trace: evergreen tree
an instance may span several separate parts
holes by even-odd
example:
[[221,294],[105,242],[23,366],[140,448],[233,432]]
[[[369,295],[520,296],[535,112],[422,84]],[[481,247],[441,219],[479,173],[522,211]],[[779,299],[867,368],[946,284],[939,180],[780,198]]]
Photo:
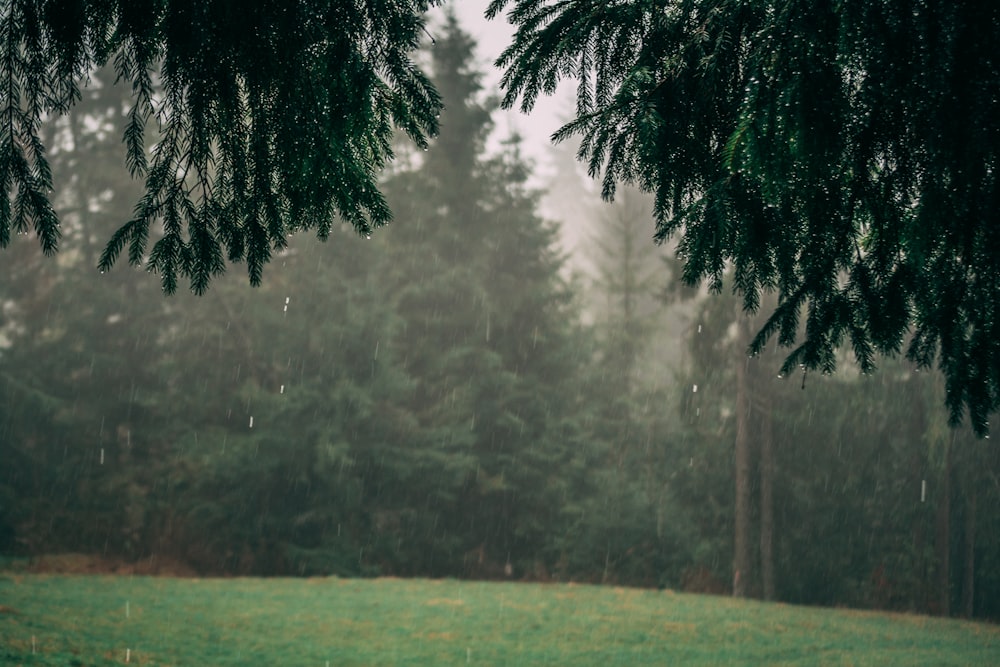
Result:
[[95,267],[101,248],[101,234],[109,234],[114,218],[127,215],[138,189],[122,165],[123,149],[117,137],[127,121],[128,97],[126,88],[114,85],[114,72],[103,70],[91,74],[91,83],[71,115],[54,119],[39,130],[53,150],[50,158],[53,174],[67,185],[53,201],[62,219],[64,251],[55,262],[45,261],[40,251],[25,251],[4,262],[0,296],[4,302],[9,344],[0,356],[0,372],[4,379],[3,417],[7,430],[0,443],[18,499],[15,526],[21,545],[36,549],[109,549],[122,556],[146,551],[153,527],[144,510],[154,504],[151,494],[167,462],[151,455],[151,430],[135,428],[150,418],[149,389],[159,381],[148,361],[156,356],[154,333],[168,316],[169,304],[156,297],[156,287],[136,280],[132,271],[100,276]]
[[[581,155],[594,175],[603,171],[604,194],[611,198],[619,181],[631,182],[655,193],[659,240],[679,232],[685,279],[691,284],[706,279],[718,291],[728,264],[735,266],[735,285],[748,312],[758,310],[762,292],[778,291],[780,300],[749,346],[758,353],[774,335],[782,345],[795,346],[782,365],[785,374],[802,365],[811,370],[833,371],[838,346],[849,344],[863,372],[872,370],[876,353],[898,353],[911,329],[906,356],[924,368],[937,364],[947,380],[946,401],[953,424],[966,412],[979,435],[1000,403],[1000,338],[994,304],[1000,302],[1000,256],[997,241],[1000,187],[1000,72],[993,53],[1000,38],[1000,6],[990,2],[953,3],[947,0],[852,0],[845,2],[769,2],[681,0],[565,3],[548,0],[493,0],[487,13],[493,18],[508,7],[518,34],[500,59],[507,104],[528,109],[564,77],[578,79],[577,117],[556,136],[582,135]],[[805,317],[804,340],[798,325]]]
[[628,401],[641,381],[649,382],[656,349],[650,346],[651,337],[663,308],[662,302],[657,298],[663,269],[660,250],[648,242],[650,234],[647,228],[650,213],[649,198],[634,189],[623,188],[614,204],[597,205],[590,244],[594,257],[593,289],[604,298],[596,316],[603,333],[603,362],[610,376],[608,381],[620,383],[618,394]]
[[689,553],[684,549],[687,527],[681,511],[673,502],[669,483],[672,441],[676,433],[671,415],[659,409],[676,388],[664,378],[677,370],[673,346],[656,344],[660,340],[670,338],[670,333],[653,338],[654,331],[679,331],[681,319],[660,296],[663,250],[648,242],[651,235],[651,198],[634,188],[624,187],[615,202],[602,202],[575,167],[573,146],[568,142],[552,149],[557,168],[545,196],[563,226],[572,225],[578,236],[574,253],[580,269],[581,301],[587,320],[592,320],[595,337],[594,358],[589,370],[591,436],[600,444],[603,460],[588,473],[599,493],[581,501],[585,517],[575,527],[576,550],[572,565],[577,572],[599,572],[602,580],[675,586]]
[[[747,359],[743,352],[748,329],[737,326],[739,310],[732,296],[707,300],[690,335],[690,380],[681,412],[688,429],[675,451],[679,460],[671,489],[695,525],[693,573],[704,567],[721,583],[733,575],[728,565],[740,560],[741,580],[746,595],[767,597],[767,503],[764,478],[771,473],[771,550],[774,598],[794,603],[865,606],[946,614],[947,606],[974,603],[977,615],[989,615],[990,604],[980,598],[981,589],[996,586],[980,560],[995,552],[978,538],[996,521],[969,510],[972,495],[996,493],[969,477],[969,460],[977,460],[980,482],[997,466],[987,440],[973,443],[971,429],[951,429],[938,406],[944,386],[933,374],[917,372],[902,360],[888,361],[880,374],[856,378],[807,376],[805,380],[819,391],[802,391],[802,375],[782,381],[766,371],[766,359]],[[742,480],[735,478],[734,444],[739,429],[737,359],[742,360],[744,380],[746,469]],[[744,520],[743,555],[737,558],[736,524]],[[739,485],[746,486],[742,518],[735,504]],[[771,470],[767,470],[767,442],[771,442]]]
[[578,371],[587,358],[581,354],[571,293],[560,277],[561,262],[554,249],[555,227],[536,216],[537,197],[526,188],[527,168],[513,140],[492,158],[484,153],[493,102],[484,98],[479,73],[473,69],[473,43],[450,14],[430,52],[433,77],[445,103],[440,120],[442,131],[415,171],[392,176],[383,187],[398,216],[390,234],[385,235],[386,275],[397,315],[404,321],[402,334],[394,340],[394,354],[417,385],[407,408],[418,420],[421,444],[413,459],[417,472],[404,505],[423,507],[417,519],[428,523],[410,532],[440,535],[424,571],[438,573],[464,567],[469,574],[500,576],[508,566],[520,576],[553,566],[558,557],[543,550],[558,532],[567,495],[588,454],[577,415]]
[[391,489],[408,484],[407,456],[413,445],[412,421],[402,408],[412,387],[392,357],[393,315],[371,268],[379,256],[370,241],[348,235],[325,245],[292,242],[273,263],[271,278],[254,292],[226,276],[203,298],[184,294],[176,327],[163,335],[155,369],[170,382],[159,390],[159,401],[170,414],[165,436],[170,442],[186,490],[176,509],[185,518],[179,546],[185,559],[203,571],[257,574],[323,574],[356,575],[392,571],[379,558],[377,525]]
[[[48,192],[55,186],[38,126],[46,114],[67,112],[80,97],[80,85],[97,67],[113,64],[116,75],[131,87],[131,103],[123,136],[129,170],[145,179],[145,192],[106,247],[99,262],[107,270],[127,247],[129,261],[160,273],[165,291],[174,292],[178,277],[188,277],[197,293],[205,290],[212,276],[223,271],[225,260],[246,262],[251,283],[259,284],[264,265],[294,231],[314,230],[325,239],[337,215],[365,234],[388,221],[390,213],[377,187],[377,173],[392,156],[393,127],[403,128],[420,146],[435,132],[439,98],[410,57],[423,33],[423,14],[433,0],[306,1],[287,3],[213,1],[126,3],[109,0],[11,0],[0,11],[0,78],[4,83],[0,140],[0,248],[9,245],[11,233],[34,229],[46,254],[56,251],[60,229]],[[159,130],[151,155],[147,155],[145,130],[152,120]],[[146,254],[152,223],[162,223],[163,231]]]

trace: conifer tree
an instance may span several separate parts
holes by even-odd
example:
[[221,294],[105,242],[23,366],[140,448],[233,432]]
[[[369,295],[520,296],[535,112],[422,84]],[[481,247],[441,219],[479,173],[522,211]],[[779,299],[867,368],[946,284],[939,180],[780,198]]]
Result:
[[573,239],[575,247],[566,262],[578,262],[581,306],[595,336],[595,351],[587,370],[593,405],[588,414],[594,429],[590,432],[601,452],[600,463],[589,471],[599,494],[577,501],[586,517],[577,522],[573,565],[580,571],[599,572],[602,581],[625,581],[675,585],[686,554],[683,548],[685,523],[673,504],[668,481],[672,431],[670,414],[660,409],[676,386],[665,379],[672,370],[674,346],[658,345],[657,341],[674,336],[683,320],[660,296],[665,249],[651,244],[651,197],[633,187],[621,188],[615,202],[603,202],[575,163],[575,147],[568,141],[552,147],[553,178],[546,188],[545,201],[564,227],[570,227],[562,245]]
[[[423,34],[423,13],[435,0],[236,2],[230,0],[133,2],[109,0],[10,0],[0,11],[0,116],[0,248],[8,246],[12,232],[34,231],[47,255],[56,251],[61,228],[48,194],[55,187],[39,128],[43,116],[68,111],[81,96],[81,86],[93,70],[108,63],[131,89],[132,101],[123,137],[128,168],[146,184],[132,215],[110,238],[99,263],[106,270],[127,250],[128,260],[160,274],[165,291],[173,292],[179,277],[188,277],[195,292],[203,292],[228,261],[245,261],[251,282],[258,285],[264,265],[294,231],[313,230],[324,239],[338,216],[363,234],[389,221],[390,213],[375,181],[382,166],[392,157],[391,142],[396,126],[422,146],[435,131],[439,97],[410,56]],[[155,125],[155,147],[147,155],[146,136]]]
[[485,96],[474,61],[472,41],[450,14],[430,50],[434,82],[445,102],[440,121],[442,131],[414,171],[393,176],[383,186],[397,216],[391,231],[383,236],[387,287],[405,330],[394,340],[394,357],[402,360],[416,387],[407,407],[417,420],[421,448],[411,456],[417,474],[405,505],[425,507],[408,533],[438,535],[434,549],[424,551],[425,566],[416,553],[411,564],[433,573],[450,566],[481,576],[502,576],[507,562],[519,576],[532,571],[534,558],[546,561],[541,545],[551,545],[562,518],[563,493],[579,473],[579,461],[586,456],[573,406],[579,389],[574,381],[585,358],[581,353],[570,292],[559,276],[561,262],[554,248],[555,228],[537,216],[537,197],[526,187],[527,168],[513,141],[500,148],[500,155],[488,156],[486,146],[494,103]]
[[729,262],[735,267],[735,285],[748,312],[758,309],[762,292],[777,291],[781,299],[749,346],[757,353],[771,337],[792,348],[782,368],[833,372],[839,345],[850,346],[863,372],[873,370],[876,355],[902,351],[923,368],[937,364],[947,380],[946,403],[955,424],[967,413],[980,435],[1000,403],[1000,322],[994,307],[1000,300],[1000,218],[1000,73],[995,54],[1000,38],[1000,4],[935,0],[763,1],[642,0],[561,2],[550,0],[493,0],[487,14],[493,18],[507,8],[518,33],[500,59],[507,104],[529,109],[564,77],[578,80],[577,115],[555,137],[582,136],[581,156],[595,176],[603,172],[604,195],[612,197],[618,181],[633,182],[655,194],[659,240],[678,234],[688,283],[706,280],[718,291]]
[[52,201],[61,218],[65,251],[54,261],[46,260],[34,246],[4,258],[0,291],[9,338],[0,360],[0,372],[7,389],[0,415],[7,434],[0,439],[0,455],[12,461],[11,474],[19,483],[18,495],[30,502],[19,502],[18,539],[29,540],[34,548],[94,550],[103,545],[120,555],[136,555],[153,529],[144,510],[155,504],[153,490],[169,462],[151,455],[154,429],[135,428],[150,421],[149,387],[159,382],[151,363],[159,356],[154,334],[168,317],[169,303],[159,298],[155,284],[136,280],[133,270],[100,276],[95,266],[105,237],[113,231],[114,220],[128,215],[139,188],[125,170],[120,134],[127,120],[128,89],[114,84],[114,72],[107,68],[91,73],[91,82],[69,115],[51,119],[39,131],[46,143],[54,147],[50,157],[53,176],[65,184]]

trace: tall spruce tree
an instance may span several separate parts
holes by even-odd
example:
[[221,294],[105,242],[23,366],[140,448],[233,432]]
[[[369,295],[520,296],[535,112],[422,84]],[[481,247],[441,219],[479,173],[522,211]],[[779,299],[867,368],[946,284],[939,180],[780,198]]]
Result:
[[599,572],[602,580],[675,586],[688,553],[684,548],[687,527],[670,494],[672,416],[661,409],[676,387],[664,378],[673,370],[670,348],[654,344],[653,334],[676,326],[682,320],[659,295],[665,249],[650,244],[652,198],[634,188],[624,188],[615,202],[603,202],[576,167],[573,146],[567,142],[552,149],[557,168],[545,195],[552,211],[576,238],[575,258],[581,271],[581,304],[595,334],[595,357],[589,366],[592,432],[604,452],[602,461],[589,472],[598,494],[578,501],[587,517],[577,525],[579,548],[574,551],[576,571]]
[[780,300],[749,346],[756,353],[773,337],[792,350],[782,366],[829,372],[836,367],[836,348],[849,344],[861,368],[870,372],[878,353],[893,355],[907,343],[906,355],[924,368],[937,364],[947,380],[946,403],[954,424],[967,412],[977,433],[985,434],[989,415],[1000,405],[1000,323],[994,305],[1000,302],[1000,163],[1000,75],[995,46],[1000,40],[1000,5],[990,2],[953,3],[948,0],[849,0],[845,2],[646,0],[559,2],[552,0],[493,0],[487,14],[494,18],[507,7],[517,35],[497,63],[504,67],[505,105],[528,109],[564,77],[578,80],[577,117],[556,136],[582,135],[581,155],[595,175],[603,171],[604,194],[611,198],[619,181],[633,182],[655,193],[658,239],[680,234],[685,279],[720,289],[727,263],[735,266],[735,285],[748,312],[758,309],[763,291],[778,291]]
[[579,369],[586,360],[586,347],[577,333],[571,294],[559,275],[561,262],[554,248],[555,227],[537,217],[537,197],[526,187],[527,168],[513,141],[501,147],[498,155],[488,156],[486,146],[494,103],[485,98],[473,54],[473,43],[450,14],[432,46],[430,68],[445,105],[440,120],[442,130],[414,171],[393,176],[383,185],[397,218],[389,234],[384,235],[387,287],[405,330],[394,340],[394,357],[401,360],[416,386],[407,407],[417,418],[422,440],[413,460],[417,470],[407,503],[422,508],[417,533],[441,535],[430,572],[460,569],[479,576],[502,576],[507,565],[519,576],[553,566],[558,557],[551,553],[568,492],[587,457],[577,406]]

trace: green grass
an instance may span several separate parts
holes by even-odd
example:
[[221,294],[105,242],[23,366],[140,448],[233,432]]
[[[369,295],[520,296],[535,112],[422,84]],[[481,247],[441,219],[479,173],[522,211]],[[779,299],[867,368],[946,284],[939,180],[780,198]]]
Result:
[[182,579],[137,577],[0,574],[0,665],[110,665],[129,664],[190,666],[239,665],[349,666],[540,665],[594,666],[639,665],[1000,665],[1000,627],[917,616],[798,607],[656,591],[587,586],[416,580],[270,579]]

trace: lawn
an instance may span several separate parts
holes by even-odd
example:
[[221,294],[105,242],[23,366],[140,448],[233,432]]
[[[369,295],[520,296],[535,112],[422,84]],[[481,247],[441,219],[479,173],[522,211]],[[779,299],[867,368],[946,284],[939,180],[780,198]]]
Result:
[[614,665],[1000,665],[1000,626],[907,615],[810,608],[660,591],[591,586],[392,579],[197,579],[132,576],[79,576],[0,573],[0,665],[106,666],[124,664],[195,667],[222,665],[339,667],[344,666],[553,665],[610,667]]

